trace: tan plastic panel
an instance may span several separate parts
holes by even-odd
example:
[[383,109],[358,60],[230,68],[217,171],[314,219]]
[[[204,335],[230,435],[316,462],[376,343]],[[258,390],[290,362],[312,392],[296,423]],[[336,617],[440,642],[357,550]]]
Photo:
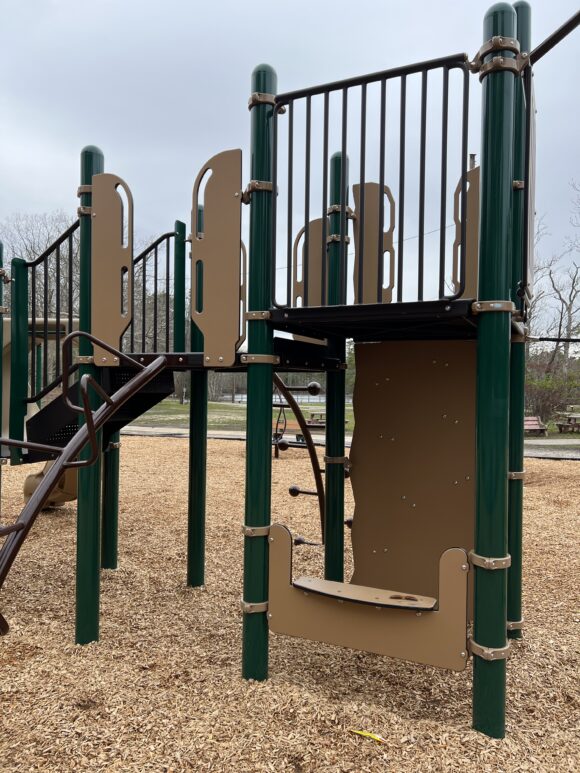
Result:
[[293,581],[294,587],[310,592],[374,606],[401,608],[411,608],[425,610],[430,610],[434,608],[437,602],[436,598],[414,595],[400,591],[380,589],[333,581],[312,577],[300,577]]
[[[242,150],[235,149],[222,152],[211,158],[200,170],[193,187],[191,228],[192,238],[192,305],[192,319],[204,335],[204,364],[208,367],[226,367],[234,364],[237,345],[240,339],[241,255],[241,198]],[[210,174],[204,192],[204,234],[197,233],[197,216],[200,186],[206,174]],[[203,265],[202,311],[196,311],[197,264]]]
[[389,253],[389,273],[385,272],[384,279],[388,279],[388,286],[382,288],[382,303],[391,303],[395,279],[395,254],[393,244],[393,233],[395,225],[395,201],[388,186],[384,186],[383,195],[387,196],[390,207],[384,206],[383,224],[389,226],[383,234],[382,251],[379,257],[377,234],[379,233],[381,196],[379,184],[371,182],[364,185],[364,225],[362,298],[359,297],[359,289],[358,274],[361,257],[360,244],[360,211],[361,189],[360,183],[353,185],[353,193],[355,204],[355,218],[353,223],[355,244],[354,287],[355,303],[378,303],[378,294],[379,260],[383,260],[385,251]]
[[[78,477],[76,469],[67,469],[63,474],[56,485],[51,492],[47,501],[44,507],[54,507],[77,499],[78,489]],[[48,461],[42,471],[27,476],[25,480],[23,488],[24,499],[26,503],[40,484],[54,463],[53,461]]]
[[352,534],[354,565],[352,583],[379,588],[402,588],[409,593],[438,597],[439,558],[447,548],[459,547],[467,552],[473,548],[475,508],[475,403],[476,341],[391,341],[355,345],[356,379],[353,399],[355,422],[350,458],[352,466],[351,475],[355,506]]
[[[131,305],[133,274],[133,201],[129,187],[121,178],[113,174],[104,173],[94,176],[92,182],[92,217],[91,304],[91,333],[118,350],[121,337],[131,322]],[[95,346],[94,351],[95,364],[101,366],[116,366],[120,363],[108,352]],[[128,212],[123,212],[123,201],[117,190],[121,186],[127,196]],[[123,275],[126,271],[126,308],[122,309],[123,297]],[[123,231],[124,220],[127,226],[125,235]]]
[[466,621],[467,589],[467,554],[461,549],[448,549],[441,557],[439,565],[439,582],[438,609],[434,611],[382,607],[304,591],[292,585],[292,536],[283,525],[275,524],[270,528],[269,545],[269,592],[268,613],[269,627],[273,632],[362,650],[424,664],[460,671],[464,669],[467,661]]
[[[308,265],[307,269],[308,285],[308,306],[322,306],[322,271],[323,261],[326,257],[326,245],[323,251],[322,244],[323,218],[310,221],[308,239]],[[293,252],[293,292],[292,305],[296,306],[299,297],[304,305],[305,274],[304,269],[305,244],[306,228],[302,227],[298,233],[294,243]],[[298,249],[302,241],[302,278],[298,280]],[[326,234],[330,233],[327,218],[327,225]]]
[[[467,172],[466,219],[466,275],[465,288],[461,297],[478,299],[479,244],[479,214],[480,192],[480,167],[477,166]],[[459,291],[460,277],[459,261],[460,257],[461,233],[461,179],[454,193],[454,219],[456,234],[453,246],[453,278],[454,292]]]

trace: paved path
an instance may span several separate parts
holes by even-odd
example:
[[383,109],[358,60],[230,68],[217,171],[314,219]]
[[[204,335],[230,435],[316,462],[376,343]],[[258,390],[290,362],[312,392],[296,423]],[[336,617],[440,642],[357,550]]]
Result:
[[[533,438],[525,440],[525,456],[532,458],[547,458],[580,460],[580,438]],[[187,438],[189,434],[188,428],[178,427],[150,427],[135,425],[131,425],[124,428],[121,434],[132,436],[159,437],[172,437]],[[245,432],[241,430],[208,430],[208,439],[220,439],[245,440]],[[313,434],[314,442],[318,445],[324,444],[324,434]],[[346,437],[346,447],[350,447],[351,438]]]

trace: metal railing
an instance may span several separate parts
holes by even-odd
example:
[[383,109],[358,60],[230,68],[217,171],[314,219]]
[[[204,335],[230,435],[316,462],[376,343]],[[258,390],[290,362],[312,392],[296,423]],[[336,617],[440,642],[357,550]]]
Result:
[[125,351],[152,352],[164,351],[168,352],[172,350],[173,320],[172,307],[174,295],[173,255],[176,233],[172,231],[161,235],[133,259],[132,322],[123,337],[121,349]]
[[[465,287],[466,215],[468,137],[469,63],[465,53],[451,56],[277,95],[273,121],[273,189],[278,193],[273,198],[273,277],[285,270],[285,282],[274,281],[273,305],[279,307],[293,306],[292,285],[298,259],[294,245],[295,234],[303,227],[302,276],[304,280],[302,305],[319,305],[320,301],[310,303],[308,285],[309,261],[315,249],[324,256],[321,262],[321,305],[329,304],[328,237],[339,243],[340,303],[364,302],[362,292],[366,271],[376,271],[376,302],[382,302],[385,277],[384,255],[385,205],[384,189],[396,178],[397,215],[394,223],[395,277],[387,277],[393,284],[393,301],[422,300],[428,295],[440,300],[461,297]],[[348,207],[348,164],[342,163],[339,196],[332,199],[328,177],[331,145],[334,136],[338,141],[341,158],[355,160],[361,192],[357,214],[358,252],[356,275],[349,279],[348,228],[352,215]],[[452,168],[458,172],[460,192],[460,254],[458,276],[451,283],[447,233],[450,196],[457,177],[452,177]],[[378,259],[370,268],[364,265],[365,218],[370,205],[365,200],[365,183],[371,180],[379,184],[379,213],[376,237]],[[435,228],[426,222],[426,205],[438,198]],[[438,197],[433,196],[426,183],[427,170],[432,180],[434,164],[438,170]],[[276,235],[280,219],[285,219],[286,242],[277,253]],[[322,218],[319,244],[312,244],[312,215]],[[412,260],[405,246],[409,238],[417,238],[417,255]],[[439,232],[436,248],[428,253],[425,236]],[[419,121],[410,120],[410,85],[413,89],[413,102]],[[440,119],[435,130],[431,119],[433,98]],[[418,170],[416,190],[408,184],[410,172]],[[455,70],[460,76],[451,93],[450,74]],[[441,88],[434,98],[429,84],[439,80]],[[460,138],[452,146],[449,141],[450,127]],[[434,269],[432,252],[436,252],[437,277],[427,276]],[[284,286],[283,299],[277,297],[276,284]],[[333,218],[338,225],[338,234],[330,234]],[[426,290],[427,279],[436,292]],[[413,221],[412,237],[407,233]],[[414,134],[419,127],[418,144]],[[287,140],[280,139],[282,129]],[[398,104],[393,106],[393,94]]]

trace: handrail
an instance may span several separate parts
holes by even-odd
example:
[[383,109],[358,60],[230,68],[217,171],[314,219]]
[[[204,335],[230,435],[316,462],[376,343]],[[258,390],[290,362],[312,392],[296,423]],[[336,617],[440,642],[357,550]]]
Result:
[[42,254],[32,261],[27,261],[26,264],[27,268],[33,267],[41,263],[45,260],[65,241],[79,228],[80,220],[76,220],[73,224],[54,241]]
[[538,61],[554,47],[559,43],[575,29],[580,25],[580,10],[563,24],[534,49],[532,51],[529,56],[529,61],[532,66]]
[[135,266],[153,250],[161,244],[164,240],[169,239],[176,236],[176,231],[171,231],[165,233],[160,236],[133,259],[133,265]]
[[[97,432],[132,396],[153,379],[166,367],[167,358],[161,354],[148,367],[131,360],[139,370],[137,374],[128,382],[124,384],[94,412],[89,409],[87,392],[90,379],[85,379],[85,387],[82,410],[88,418],[90,412],[90,420],[82,425],[64,448],[28,501],[16,522],[24,525],[11,533],[0,550],[0,587],[1,587],[18,552],[37,516],[66,468],[79,465],[74,461],[87,444],[93,444]],[[90,335],[81,331],[76,331],[66,338],[62,345],[68,347],[72,337],[83,336],[100,346],[127,360],[131,359]],[[16,441],[0,438],[0,444],[8,445]],[[67,370],[63,369],[65,376],[63,387],[67,380]],[[0,633],[5,632],[1,624]],[[80,407],[71,405],[72,409]],[[63,350],[63,365],[65,360]],[[87,460],[81,460],[84,465]]]

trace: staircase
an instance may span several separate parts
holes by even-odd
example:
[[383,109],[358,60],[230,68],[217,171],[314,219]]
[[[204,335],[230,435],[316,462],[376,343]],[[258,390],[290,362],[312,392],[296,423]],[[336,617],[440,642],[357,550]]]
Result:
[[[78,431],[78,414],[68,408],[61,395],[44,407],[26,422],[28,442],[64,448]],[[163,370],[138,392],[128,399],[116,413],[103,425],[103,448],[107,445],[111,435],[119,430],[160,402],[174,392],[174,383],[172,371]],[[129,367],[101,368],[103,389],[111,396],[131,380],[137,373],[136,369]],[[46,461],[54,457],[45,451],[29,449],[22,453],[22,463],[32,463]],[[76,404],[80,404],[78,382],[69,389],[69,396]]]

